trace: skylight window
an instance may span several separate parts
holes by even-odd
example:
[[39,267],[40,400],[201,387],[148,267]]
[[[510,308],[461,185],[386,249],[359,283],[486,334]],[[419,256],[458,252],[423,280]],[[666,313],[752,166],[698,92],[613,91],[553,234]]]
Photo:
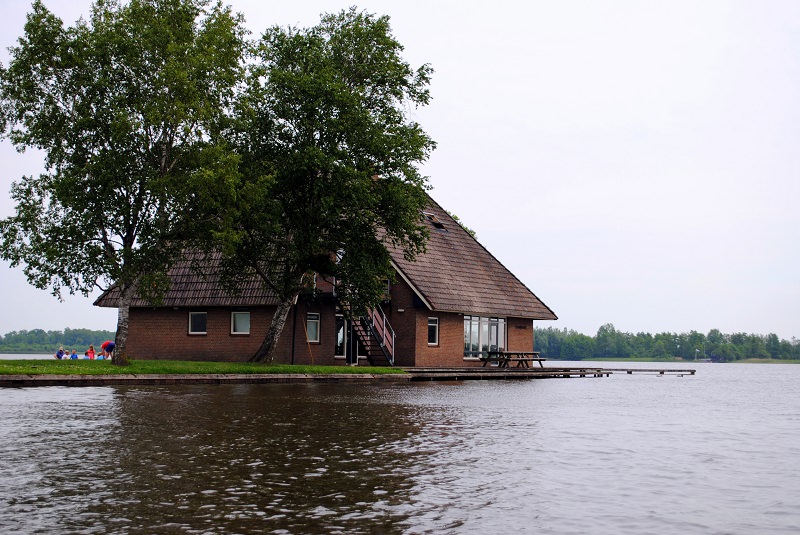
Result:
[[433,214],[429,212],[422,212],[424,218],[428,221],[435,227],[439,229],[445,229],[444,224]]

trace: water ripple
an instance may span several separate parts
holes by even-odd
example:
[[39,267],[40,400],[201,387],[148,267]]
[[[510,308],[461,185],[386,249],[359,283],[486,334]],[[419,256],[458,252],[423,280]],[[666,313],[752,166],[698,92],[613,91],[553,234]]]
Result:
[[[488,533],[597,534],[682,533],[695,534],[796,533],[800,527],[800,471],[796,405],[799,368],[716,366],[688,378],[636,377],[524,382],[487,382],[411,385],[268,385],[19,389],[0,392],[0,520],[3,533],[226,533]],[[735,385],[735,404],[729,395]]]

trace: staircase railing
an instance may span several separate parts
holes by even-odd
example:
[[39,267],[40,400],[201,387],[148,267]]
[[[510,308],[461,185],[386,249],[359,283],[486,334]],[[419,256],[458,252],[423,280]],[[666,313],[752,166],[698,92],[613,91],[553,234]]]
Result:
[[374,334],[381,346],[384,350],[391,365],[393,365],[394,361],[395,333],[393,329],[387,320],[385,315],[379,307],[376,307],[370,311],[370,322],[372,325]]
[[354,332],[358,337],[366,353],[365,355],[371,365],[376,365],[380,362],[385,362],[390,366],[394,366],[395,333],[382,311],[378,310],[369,310],[366,315],[355,318],[352,323]]

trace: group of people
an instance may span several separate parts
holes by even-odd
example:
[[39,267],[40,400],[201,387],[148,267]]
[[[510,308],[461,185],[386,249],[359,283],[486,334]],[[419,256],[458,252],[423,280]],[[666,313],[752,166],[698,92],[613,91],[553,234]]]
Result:
[[[90,345],[87,351],[85,351],[83,358],[93,360],[102,360],[109,359],[112,357],[115,346],[114,341],[107,340],[101,346],[101,350],[98,352],[95,351],[94,345]],[[76,350],[65,350],[63,346],[60,346],[54,357],[59,360],[75,360],[79,358]]]

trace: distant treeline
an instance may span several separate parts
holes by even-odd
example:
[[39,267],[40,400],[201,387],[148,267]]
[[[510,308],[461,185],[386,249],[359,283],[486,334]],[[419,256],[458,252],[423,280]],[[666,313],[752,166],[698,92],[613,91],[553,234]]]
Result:
[[81,329],[67,329],[63,331],[45,331],[41,329],[14,331],[0,337],[0,353],[22,353],[39,354],[55,353],[60,346],[70,350],[75,349],[81,356],[88,348],[91,343],[97,348],[106,340],[113,340],[115,335],[113,331]]
[[[569,329],[537,328],[535,335],[535,350],[541,352],[541,356],[554,359],[579,360],[586,358],[651,358],[656,359],[681,358],[689,360],[707,358],[717,361],[730,361],[753,358],[760,359],[800,360],[800,339],[782,340],[775,334],[762,335],[741,333],[725,334],[714,328],[707,335],[694,331],[679,334],[666,332],[653,335],[649,333],[629,333],[616,330],[613,324],[607,324],[600,327],[596,335],[591,336]],[[74,349],[81,355],[91,343],[98,347],[104,340],[113,340],[115,335],[113,331],[68,328],[63,331],[45,331],[41,329],[14,331],[0,337],[0,353],[55,353],[61,345],[66,349]]]
[[666,332],[653,335],[649,333],[629,333],[616,330],[613,324],[607,324],[600,327],[594,337],[568,329],[537,328],[535,332],[535,350],[540,352],[543,357],[566,360],[580,360],[586,358],[647,358],[658,359],[681,358],[690,360],[707,358],[716,361],[732,361],[746,359],[767,359],[800,360],[800,339],[782,340],[775,334],[762,335],[741,333],[725,334],[714,328],[707,335],[694,331],[679,334]]

